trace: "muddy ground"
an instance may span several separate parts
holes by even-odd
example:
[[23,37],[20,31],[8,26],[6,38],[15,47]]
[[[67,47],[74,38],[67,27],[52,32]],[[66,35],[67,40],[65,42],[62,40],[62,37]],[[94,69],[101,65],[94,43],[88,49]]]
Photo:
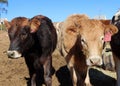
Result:
[[[29,78],[28,71],[26,65],[24,61],[24,58],[15,59],[11,59],[7,57],[6,52],[8,48],[9,44],[8,35],[7,37],[7,32],[5,31],[0,31],[0,86],[27,86],[27,81]],[[53,82],[52,86],[72,86],[71,83],[68,68],[67,70],[66,64],[64,58],[60,56],[58,52],[55,52],[53,56],[53,66],[54,66],[56,71],[54,75],[53,76]],[[90,70],[90,74],[91,82],[94,86],[115,86],[116,78],[115,72],[105,71],[105,70],[93,68],[93,69]]]

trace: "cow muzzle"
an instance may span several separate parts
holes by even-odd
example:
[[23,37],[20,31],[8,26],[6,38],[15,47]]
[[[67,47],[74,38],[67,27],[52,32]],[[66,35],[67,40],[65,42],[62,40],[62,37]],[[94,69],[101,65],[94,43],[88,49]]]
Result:
[[7,51],[7,54],[9,58],[14,58],[14,59],[18,58],[22,56],[21,53],[17,52],[19,51],[12,50],[14,51]]
[[102,59],[100,56],[90,56],[86,61],[87,65],[90,66],[101,66],[103,64]]

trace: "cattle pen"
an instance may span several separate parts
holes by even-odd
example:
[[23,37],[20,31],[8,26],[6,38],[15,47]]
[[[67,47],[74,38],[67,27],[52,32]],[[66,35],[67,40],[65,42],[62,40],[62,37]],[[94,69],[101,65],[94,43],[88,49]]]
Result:
[[[29,78],[28,71],[23,58],[15,59],[9,59],[6,54],[5,52],[7,51],[9,44],[9,40],[7,39],[9,39],[6,31],[0,31],[0,66],[1,64],[0,71],[0,86],[27,86],[27,81]],[[69,74],[69,72],[66,66],[66,64],[64,58],[60,56],[58,52],[56,51],[53,55],[53,66],[54,66],[56,71],[54,75],[53,74],[52,82],[53,80],[52,86],[71,86],[71,80]],[[94,85],[95,86],[115,86],[116,78],[115,72],[106,71],[102,69],[98,68],[94,68],[90,70],[90,73],[91,81]]]

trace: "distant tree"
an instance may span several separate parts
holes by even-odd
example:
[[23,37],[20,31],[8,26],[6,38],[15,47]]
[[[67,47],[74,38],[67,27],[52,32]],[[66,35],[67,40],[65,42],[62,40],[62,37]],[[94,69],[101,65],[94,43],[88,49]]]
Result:
[[7,9],[1,5],[6,4],[8,7],[8,0],[0,0],[0,10],[2,14],[3,11],[7,13]]
[[8,4],[8,0],[0,0],[0,3]]
[[1,14],[3,13],[7,13],[7,9],[4,7],[3,6],[5,3],[8,7],[8,0],[0,0],[0,30],[4,30],[3,29],[5,30],[5,24],[4,26],[3,22],[1,18]]

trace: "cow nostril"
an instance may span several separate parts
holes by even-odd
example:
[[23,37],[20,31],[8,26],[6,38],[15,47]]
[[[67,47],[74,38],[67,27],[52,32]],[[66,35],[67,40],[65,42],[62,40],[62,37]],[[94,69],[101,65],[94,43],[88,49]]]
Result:
[[18,53],[20,52],[13,50],[15,51],[8,51],[7,53],[8,57],[12,58],[16,58],[21,57],[21,53]]
[[10,56],[14,56],[14,52],[13,51],[10,55]]
[[93,65],[93,62],[90,58],[90,61]]
[[93,64],[98,64],[100,60],[101,59],[96,58],[92,58],[91,60],[90,58],[90,62]]
[[14,56],[14,52],[10,51],[9,50],[8,55],[9,57],[13,57]]

